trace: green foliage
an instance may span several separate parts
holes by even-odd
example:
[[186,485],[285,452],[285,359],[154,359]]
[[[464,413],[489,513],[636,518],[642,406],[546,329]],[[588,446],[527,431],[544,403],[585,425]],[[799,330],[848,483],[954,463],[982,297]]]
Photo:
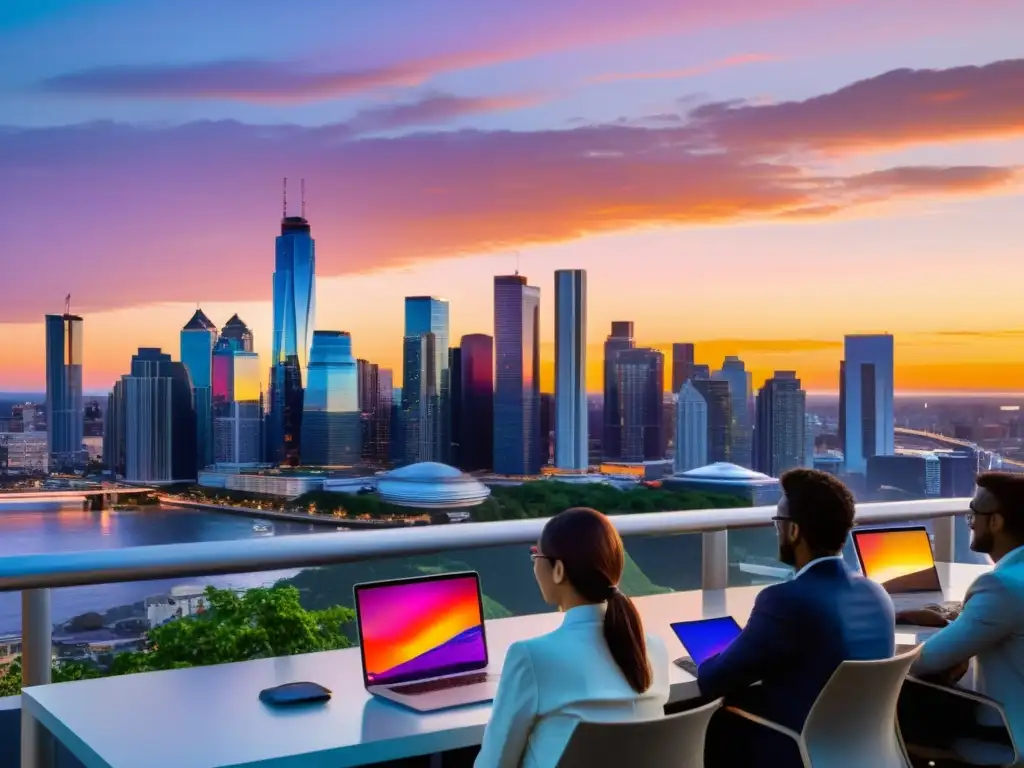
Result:
[[[230,590],[206,589],[207,611],[176,620],[150,630],[148,650],[118,654],[113,657],[109,673],[122,674],[242,661],[267,657],[284,656],[349,647],[351,643],[343,628],[355,618],[349,608],[335,607],[310,612],[301,607],[298,589],[282,583],[270,588],[253,588],[240,597]],[[99,676],[102,672],[92,665],[81,662],[57,661],[53,668],[53,681],[60,682]],[[20,659],[16,659],[0,675],[0,695],[15,695],[20,692],[21,672]]]

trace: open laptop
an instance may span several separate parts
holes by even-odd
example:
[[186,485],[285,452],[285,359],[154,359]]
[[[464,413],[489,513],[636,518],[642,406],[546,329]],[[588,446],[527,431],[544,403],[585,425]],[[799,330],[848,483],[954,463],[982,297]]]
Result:
[[362,584],[353,587],[365,687],[369,693],[421,712],[425,712],[493,700],[498,677],[486,673],[488,658],[479,577],[472,571]]
[[674,623],[670,625],[688,655],[675,660],[673,662],[696,678],[698,666],[709,658],[723,651],[741,632],[741,628],[732,616],[719,617]]
[[894,606],[897,611],[921,608],[927,605],[938,605],[946,609],[959,609],[960,604],[944,600],[942,589],[936,568],[929,534],[925,526],[910,526],[867,529],[854,529],[852,535],[857,556],[864,576],[879,583],[892,597]]

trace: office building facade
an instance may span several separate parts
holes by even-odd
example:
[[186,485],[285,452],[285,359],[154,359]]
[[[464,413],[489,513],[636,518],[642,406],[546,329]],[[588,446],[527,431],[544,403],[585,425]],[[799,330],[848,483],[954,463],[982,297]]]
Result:
[[844,356],[840,371],[840,438],[843,448],[846,473],[862,474],[866,472],[868,458],[877,455],[891,455],[895,452],[893,403],[894,391],[894,344],[892,335],[849,335],[844,339]]
[[197,440],[196,449],[197,467],[204,468],[214,461],[213,439],[212,382],[213,353],[218,337],[217,328],[201,309],[197,308],[194,314],[180,332],[180,358],[189,373],[193,394],[194,406],[196,414],[196,432]]
[[262,455],[263,401],[261,387],[261,372],[259,356],[254,352],[243,349],[238,339],[221,337],[213,351],[212,387],[213,457],[214,464],[255,464],[261,462]]
[[691,380],[685,379],[679,391],[676,406],[674,453],[674,472],[679,473],[706,466],[708,462],[708,410],[706,402]]
[[729,382],[732,413],[731,462],[746,468],[752,468],[753,434],[751,415],[748,408],[749,395],[748,384],[749,375],[745,368],[745,363],[736,356],[726,356],[721,369],[717,374],[716,378]]
[[436,442],[430,452],[434,461],[444,461],[447,457],[450,436],[442,400],[449,388],[449,343],[450,339],[449,304],[445,299],[429,296],[405,297],[404,335],[408,338],[431,334],[433,338],[433,360],[430,367],[432,379],[429,385],[437,402],[430,404],[430,411],[433,415],[432,433]]
[[113,394],[123,400],[116,407],[122,408],[124,436],[124,478],[130,482],[162,484],[191,481],[197,479],[196,448],[196,422],[190,376],[183,363],[171,360],[171,356],[156,348],[140,348],[132,358],[130,374],[122,377],[120,390],[116,386]]
[[304,464],[314,466],[353,466],[360,462],[362,447],[361,411],[359,405],[358,367],[353,353],[350,335],[345,331],[319,330],[313,332],[313,341],[308,363],[308,375],[303,404],[302,429],[302,460]]
[[618,397],[618,411],[621,421],[621,461],[630,462],[654,461],[663,458],[663,434],[664,355],[655,349],[634,348],[619,351],[615,356],[616,389]]
[[622,351],[635,348],[634,329],[632,321],[612,321],[611,331],[604,344],[604,366],[603,410],[602,451],[605,458],[609,460],[622,460],[621,416],[619,409],[619,395],[615,363],[618,354]]
[[773,477],[779,477],[788,470],[806,465],[806,393],[802,390],[800,381],[792,371],[776,371],[773,377],[766,380],[756,399],[756,421],[754,461],[754,470]]
[[540,472],[540,288],[528,285],[525,277],[517,274],[510,276],[495,276],[494,281],[494,347],[495,369],[493,456],[495,473],[508,475],[534,475]]
[[483,334],[470,334],[462,337],[460,342],[461,380],[459,413],[459,468],[468,471],[488,470],[493,468],[494,439],[493,435],[494,415],[494,370],[493,337]]
[[692,377],[694,362],[694,343],[672,343],[672,354],[671,391],[677,394],[681,391],[684,382]]
[[706,402],[708,411],[708,432],[707,447],[709,463],[731,462],[732,430],[732,402],[728,382],[697,376],[705,366],[695,366],[694,386]]
[[273,278],[273,338],[267,426],[267,461],[276,464],[297,465],[301,459],[301,425],[304,411],[303,398],[315,322],[316,299],[315,294],[315,244],[309,223],[304,217],[286,216],[282,220],[281,235],[276,238],[275,267]]
[[219,338],[229,340],[233,348],[248,352],[254,352],[254,341],[252,332],[244,321],[235,313],[225,324],[221,330]]
[[555,274],[555,360],[554,427],[555,467],[562,470],[586,470],[588,466],[588,424],[586,374],[587,370],[587,273],[583,270],[557,270]]
[[404,443],[403,464],[411,464],[438,460],[437,424],[439,419],[439,399],[437,394],[435,369],[436,359],[436,338],[430,332],[404,338],[403,357],[403,375],[401,421],[402,439]]
[[45,315],[46,356],[47,444],[49,472],[68,472],[83,467],[87,461],[83,446],[84,424],[83,389],[83,319],[67,312],[61,315]]

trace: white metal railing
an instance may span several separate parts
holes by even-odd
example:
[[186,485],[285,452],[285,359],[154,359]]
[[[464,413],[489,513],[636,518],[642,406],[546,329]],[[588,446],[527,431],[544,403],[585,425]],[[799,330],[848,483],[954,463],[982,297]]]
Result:
[[[50,683],[52,634],[50,615],[50,588],[161,579],[247,573],[327,565],[388,557],[414,556],[462,549],[536,543],[546,518],[497,522],[458,524],[304,535],[219,542],[147,546],[108,550],[29,555],[0,558],[0,591],[22,591],[22,634],[23,682],[25,686]],[[728,585],[728,530],[770,525],[776,510],[774,506],[614,515],[611,519],[623,537],[702,533],[702,589],[725,589]],[[968,512],[969,498],[858,504],[856,520],[859,525],[918,520],[933,520],[935,559],[946,563],[954,560],[955,516]],[[53,748],[43,728],[22,710],[22,768],[51,768]]]

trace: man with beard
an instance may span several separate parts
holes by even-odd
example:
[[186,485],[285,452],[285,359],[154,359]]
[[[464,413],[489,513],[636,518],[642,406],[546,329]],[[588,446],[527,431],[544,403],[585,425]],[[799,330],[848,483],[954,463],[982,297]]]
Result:
[[[976,689],[1002,705],[1017,744],[1024,746],[1024,475],[991,472],[979,475],[967,519],[971,534],[971,550],[989,555],[996,565],[993,570],[978,577],[968,589],[961,614],[949,623],[942,613],[928,608],[900,613],[899,622],[931,626],[945,626],[926,641],[911,674],[952,686],[966,673],[971,658],[976,659]],[[992,708],[970,706],[958,717],[947,696],[936,698],[934,691],[905,691],[901,698],[900,723],[909,744],[936,742],[935,736],[953,737],[953,751],[969,757],[974,764],[986,764],[983,753],[1002,755],[1002,751],[984,748],[981,743],[1009,744],[1002,720]]]
[[[848,571],[840,554],[854,523],[855,505],[850,490],[831,474],[809,469],[795,469],[781,476],[782,496],[775,519],[781,561],[797,570],[793,579],[761,589],[742,633],[725,651],[705,661],[698,669],[698,684],[703,698],[725,697],[727,705],[734,705],[799,732],[815,700],[837,667],[845,660],[871,660],[892,657],[895,646],[895,622],[891,599],[880,586]],[[796,747],[788,738],[721,710],[714,717],[708,732],[705,760],[708,766],[768,766],[778,768],[803,765]]]

